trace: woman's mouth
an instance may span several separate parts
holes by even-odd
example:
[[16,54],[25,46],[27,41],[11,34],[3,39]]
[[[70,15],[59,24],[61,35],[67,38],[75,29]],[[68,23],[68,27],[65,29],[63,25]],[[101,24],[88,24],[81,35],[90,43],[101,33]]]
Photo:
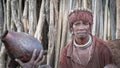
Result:
[[83,33],[83,31],[81,32],[77,32],[77,34],[86,34],[85,30]]

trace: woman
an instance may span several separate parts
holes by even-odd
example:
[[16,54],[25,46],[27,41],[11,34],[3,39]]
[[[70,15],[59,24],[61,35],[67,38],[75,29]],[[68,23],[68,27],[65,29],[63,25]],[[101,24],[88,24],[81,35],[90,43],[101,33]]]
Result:
[[104,68],[105,65],[113,63],[112,56],[110,49],[108,47],[107,43],[100,39],[99,39],[91,34],[91,29],[93,22],[93,16],[91,11],[86,9],[78,9],[76,10],[75,10],[69,14],[68,19],[69,27],[71,28],[69,28],[72,34],[72,37],[71,41],[67,43],[65,47],[64,47],[62,52],[61,54],[59,68]]

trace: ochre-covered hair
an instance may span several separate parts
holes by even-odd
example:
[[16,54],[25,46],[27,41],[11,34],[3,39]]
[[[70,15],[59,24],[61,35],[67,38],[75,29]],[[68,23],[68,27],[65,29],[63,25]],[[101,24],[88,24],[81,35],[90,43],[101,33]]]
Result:
[[93,24],[93,16],[91,11],[84,9],[77,9],[73,11],[69,14],[68,18],[69,28],[72,28],[74,22],[82,20],[84,22],[88,22],[90,25]]

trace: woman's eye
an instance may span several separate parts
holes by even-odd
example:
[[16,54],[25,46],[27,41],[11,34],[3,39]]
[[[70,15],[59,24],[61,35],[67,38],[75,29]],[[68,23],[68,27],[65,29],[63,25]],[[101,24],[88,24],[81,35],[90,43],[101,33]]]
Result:
[[74,25],[79,25],[79,23],[74,23]]
[[89,25],[89,23],[87,22],[85,22],[84,25]]
[[75,25],[79,25],[79,23],[75,23]]

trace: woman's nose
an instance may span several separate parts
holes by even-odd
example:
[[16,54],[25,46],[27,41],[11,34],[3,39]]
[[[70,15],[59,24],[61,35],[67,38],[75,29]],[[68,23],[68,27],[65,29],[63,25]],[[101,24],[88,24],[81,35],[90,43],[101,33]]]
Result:
[[78,28],[82,30],[82,29],[86,28],[82,25],[81,24]]

